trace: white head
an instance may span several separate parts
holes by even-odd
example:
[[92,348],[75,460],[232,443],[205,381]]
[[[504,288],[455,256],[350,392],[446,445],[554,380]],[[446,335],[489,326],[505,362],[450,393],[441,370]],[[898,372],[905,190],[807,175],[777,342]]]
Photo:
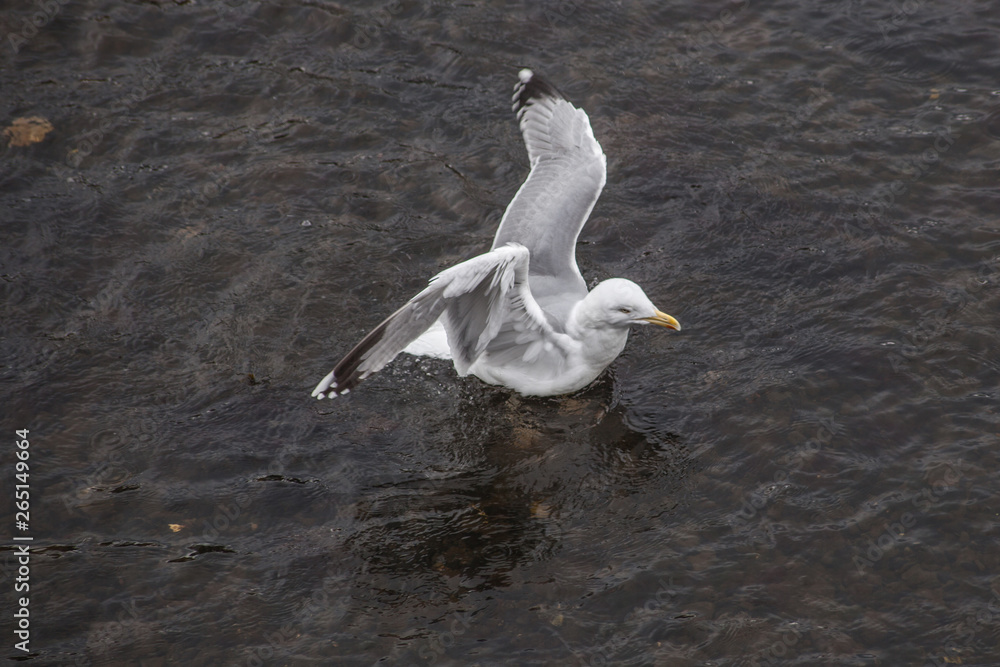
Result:
[[578,306],[577,320],[581,325],[596,328],[611,328],[626,329],[634,324],[655,324],[680,331],[682,326],[673,317],[658,310],[636,283],[625,279],[613,278],[604,281],[597,285]]

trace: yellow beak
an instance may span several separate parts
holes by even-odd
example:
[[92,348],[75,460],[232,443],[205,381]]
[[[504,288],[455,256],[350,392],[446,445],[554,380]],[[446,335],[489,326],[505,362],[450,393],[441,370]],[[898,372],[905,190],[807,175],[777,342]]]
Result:
[[646,318],[642,318],[647,322],[661,326],[679,331],[681,330],[681,326],[677,320],[669,314],[656,310],[656,314],[652,317]]

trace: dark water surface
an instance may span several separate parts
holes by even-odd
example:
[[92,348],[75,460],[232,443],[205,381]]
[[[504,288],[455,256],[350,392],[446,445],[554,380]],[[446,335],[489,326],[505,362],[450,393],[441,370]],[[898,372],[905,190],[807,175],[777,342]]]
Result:
[[[2,126],[36,116],[54,127],[39,143],[5,138],[0,173],[0,396],[4,437],[4,600],[15,598],[15,535],[30,535],[30,655],[16,649],[10,610],[2,622],[5,655],[45,665],[569,664],[662,665],[1000,665],[1000,460],[1000,290],[1000,13],[993,2],[544,2],[110,1],[16,0],[0,14]],[[624,354],[597,384],[576,396],[531,401],[455,374],[447,363],[402,357],[343,400],[316,402],[308,393],[344,352],[441,269],[487,249],[503,210],[527,172],[527,159],[508,100],[519,68],[528,65],[549,78],[588,113],[609,160],[608,183],[577,248],[585,278],[628,277],[685,326],[682,333],[636,330]],[[30,529],[14,529],[15,429],[30,429]]]

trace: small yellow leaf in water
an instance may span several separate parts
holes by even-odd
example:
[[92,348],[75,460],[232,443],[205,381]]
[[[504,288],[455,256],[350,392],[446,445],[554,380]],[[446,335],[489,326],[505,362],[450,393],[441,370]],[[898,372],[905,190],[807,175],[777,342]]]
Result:
[[541,502],[534,502],[531,507],[531,514],[533,518],[540,519],[544,519],[548,518],[551,512],[551,508],[548,504]]
[[22,117],[14,120],[12,124],[3,131],[4,136],[7,137],[11,146],[20,147],[26,146],[42,141],[46,135],[55,128],[47,119],[35,116],[26,118]]
[[178,532],[184,528],[184,524],[176,524],[172,523],[167,525],[169,526],[169,527],[172,532]]

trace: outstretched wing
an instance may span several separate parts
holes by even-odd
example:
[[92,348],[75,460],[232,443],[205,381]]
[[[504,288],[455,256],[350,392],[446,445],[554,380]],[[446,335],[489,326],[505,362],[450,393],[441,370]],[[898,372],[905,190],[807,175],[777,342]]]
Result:
[[447,269],[434,277],[426,288],[375,328],[320,382],[312,393],[316,398],[333,397],[348,392],[369,375],[381,369],[440,318],[446,330],[455,366],[462,376],[499,334],[516,326],[522,339],[528,334],[532,340],[546,342],[558,339],[562,335],[555,333],[528,289],[529,252],[523,245],[509,244]]
[[584,111],[573,106],[552,86],[526,68],[520,72],[513,98],[513,109],[517,114],[531,165],[530,173],[507,208],[495,237],[494,249],[512,241],[523,245],[530,251],[531,261],[532,291],[540,301],[550,293],[586,294],[586,286],[576,264],[575,249],[577,238],[606,182],[606,158],[592,131],[588,117]]

